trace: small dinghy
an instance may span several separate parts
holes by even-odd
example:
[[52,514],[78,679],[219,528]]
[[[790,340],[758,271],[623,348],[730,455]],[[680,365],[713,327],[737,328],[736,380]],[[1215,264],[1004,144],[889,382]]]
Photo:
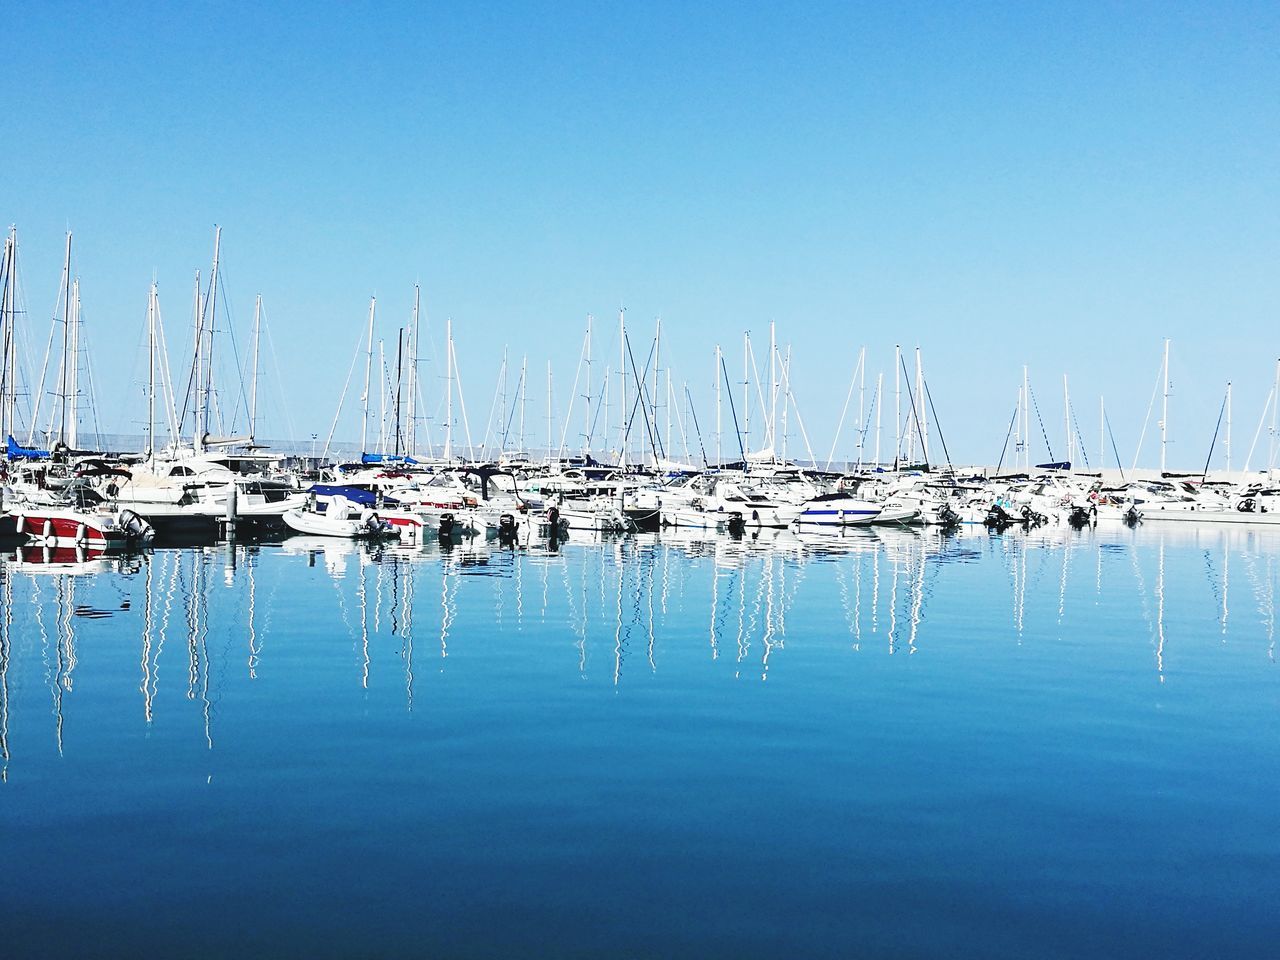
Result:
[[348,538],[395,538],[400,536],[400,529],[379,515],[372,506],[355,502],[342,493],[318,496],[313,493],[303,507],[285,511],[283,519],[287,526],[296,532],[313,535]]

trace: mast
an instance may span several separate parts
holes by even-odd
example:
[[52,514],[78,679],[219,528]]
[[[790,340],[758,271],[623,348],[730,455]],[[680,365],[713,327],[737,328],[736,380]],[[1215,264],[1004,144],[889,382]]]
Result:
[[550,464],[552,457],[554,445],[553,428],[553,401],[552,378],[552,364],[550,360],[547,361],[547,449],[548,463]]
[[1100,477],[1105,464],[1105,449],[1106,451],[1105,436],[1106,432],[1105,427],[1106,420],[1105,415],[1105,398],[1101,395],[1099,407],[1100,413],[1099,452],[1099,467]]
[[525,451],[525,426],[527,402],[527,353],[522,358],[522,363],[520,381],[520,419],[519,442],[519,452],[523,455]]
[[749,433],[750,435],[750,420],[749,386],[750,380],[750,334],[748,330],[744,334],[744,350],[743,357],[744,365],[743,398],[744,413],[743,418],[741,447],[744,459],[744,472],[746,468],[746,454],[750,449]]
[[208,432],[208,409],[212,401],[213,385],[213,337],[216,321],[216,307],[219,276],[220,248],[220,226],[215,225],[215,242],[209,289],[207,297],[208,308],[202,311],[201,322],[201,346],[207,335],[208,343],[207,349],[203,349],[204,365],[204,401],[198,404],[197,409],[201,425],[199,430],[197,452],[203,451],[205,438]]
[[414,304],[408,345],[409,349],[407,385],[408,395],[406,412],[407,430],[406,454],[410,457],[416,456],[416,399],[418,387],[417,373],[419,340],[420,291],[419,284],[414,285]]
[[155,400],[156,334],[156,320],[155,316],[156,302],[156,283],[153,278],[148,295],[147,319],[148,337],[148,387],[147,392],[148,400],[146,453],[149,458],[154,455],[155,411]]
[[378,454],[386,455],[387,409],[387,370],[384,339],[379,337],[378,342],[379,366],[379,411],[380,415],[378,435]]
[[1268,464],[1268,472],[1274,467],[1275,463],[1277,443],[1277,410],[1280,406],[1280,359],[1277,359],[1275,377],[1272,393],[1272,416],[1270,429],[1271,439]]
[[875,462],[877,466],[881,466],[881,445],[882,423],[883,400],[882,395],[883,373],[882,371],[877,375],[876,398],[876,428],[875,451]]
[[[452,321],[450,316],[446,321],[446,412],[445,435],[443,454],[445,460],[452,460],[452,442],[453,416],[452,412],[454,364],[452,329]],[[522,417],[522,433],[523,431],[523,415]]]
[[373,344],[373,335],[376,305],[376,296],[371,297],[368,321],[366,347],[366,362],[362,403],[361,444],[361,454],[365,453],[367,449],[367,436],[369,397]]
[[718,343],[715,348],[715,386],[716,408],[716,459],[717,469],[723,463],[722,454],[722,406],[721,379],[720,373],[722,364],[721,353],[721,348]]
[[66,389],[66,401],[68,408],[68,421],[64,440],[71,449],[78,448],[78,385],[80,302],[79,281],[77,277],[72,284],[72,304],[70,314],[71,321],[70,336],[70,351],[68,359],[68,368],[69,378]]
[[621,383],[620,398],[619,444],[619,466],[626,467],[627,420],[628,416],[625,314],[625,308],[619,308],[619,351],[620,359],[619,374]]
[[399,457],[403,450],[401,417],[403,398],[403,370],[405,339],[405,328],[401,326],[398,330],[397,343],[395,391],[393,402],[393,455]]
[[[661,333],[662,316],[657,316],[654,343],[654,362],[650,400],[652,408],[652,421],[654,433],[658,432],[658,413],[659,397],[658,390],[660,365]],[[655,451],[655,464],[657,455]]]
[[1161,442],[1160,467],[1162,474],[1166,468],[1168,409],[1168,400],[1170,388],[1169,379],[1169,350],[1170,342],[1169,338],[1165,338],[1164,345],[1162,417],[1160,422]]
[[1064,400],[1064,429],[1066,440],[1066,459],[1068,463],[1074,463],[1074,439],[1071,427],[1070,398],[1069,398],[1068,376],[1064,371],[1063,378]]
[[193,329],[193,349],[192,372],[189,386],[194,381],[194,394],[187,394],[184,398],[182,413],[182,425],[186,422],[186,403],[192,398],[195,402],[193,412],[193,450],[197,452],[201,449],[200,442],[201,423],[199,410],[203,387],[203,366],[201,360],[202,353],[201,348],[202,333],[201,326],[203,314],[203,302],[200,270],[196,269],[194,281],[192,325]]
[[930,461],[928,442],[928,408],[924,401],[924,385],[921,350],[918,344],[915,349],[916,367],[916,380],[915,393],[920,409],[919,423],[917,428],[919,432],[923,459],[927,465]]
[[866,375],[865,365],[866,349],[865,345],[861,348],[858,363],[860,376],[859,395],[859,415],[858,422],[859,428],[856,448],[857,460],[860,468],[864,458],[865,434],[865,397]]
[[1023,371],[1022,400],[1022,432],[1024,469],[1030,470],[1030,438],[1029,415],[1030,407],[1029,384],[1029,367],[1024,364]]
[[773,320],[769,321],[769,448],[778,449],[778,343],[776,325]]
[[894,465],[896,469],[901,453],[901,367],[901,350],[900,345],[895,344],[895,360],[894,364],[895,380],[895,442]]
[[254,445],[256,433],[257,395],[259,363],[260,325],[262,298],[260,294],[256,296],[253,326],[253,340],[252,373],[250,388],[248,438],[249,447]]
[[15,367],[13,354],[16,348],[15,332],[13,327],[16,310],[14,302],[14,275],[16,267],[16,227],[11,227],[10,233],[5,242],[3,263],[0,267],[0,280],[4,284],[0,289],[0,360],[0,436],[7,437],[15,433],[14,417],[16,384],[14,378]]
[[60,393],[59,400],[59,421],[58,438],[64,443],[67,435],[68,396],[70,331],[72,306],[71,291],[72,282],[71,272],[72,234],[69,230],[66,237],[65,257],[63,273],[63,318],[62,361],[59,382]]
[[1226,420],[1225,451],[1227,479],[1230,480],[1231,464],[1231,446],[1232,424],[1232,384],[1229,380],[1227,384],[1226,405]]
[[585,347],[586,361],[586,382],[585,401],[586,413],[584,422],[583,441],[583,450],[584,456],[589,457],[591,452],[592,412],[592,331],[593,317],[589,314],[587,318],[586,341]]

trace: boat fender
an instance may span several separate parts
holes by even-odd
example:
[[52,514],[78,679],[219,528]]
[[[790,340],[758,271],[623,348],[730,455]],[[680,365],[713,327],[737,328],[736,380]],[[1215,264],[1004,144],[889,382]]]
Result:
[[15,528],[15,532],[20,535],[24,532],[26,521],[25,515],[19,515],[16,520]]
[[50,541],[52,538],[53,527],[51,519],[45,519],[42,529],[42,536],[46,541]]
[[79,523],[76,528],[75,541],[76,545],[83,545],[86,541],[87,528],[84,523]]

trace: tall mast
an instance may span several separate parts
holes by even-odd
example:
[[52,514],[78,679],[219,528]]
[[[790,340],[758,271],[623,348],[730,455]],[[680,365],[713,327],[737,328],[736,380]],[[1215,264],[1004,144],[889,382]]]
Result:
[[193,420],[193,450],[198,452],[201,448],[199,435],[202,427],[200,416],[200,399],[203,394],[203,372],[201,344],[202,336],[203,298],[200,270],[195,271],[192,313],[193,342],[192,379],[194,387],[194,394],[190,394],[185,398],[182,413],[182,426],[186,423],[186,404],[188,399],[194,399]]
[[920,435],[921,448],[923,459],[926,464],[930,462],[928,442],[928,408],[924,399],[924,385],[921,350],[918,344],[915,349],[916,369],[916,379],[915,394],[920,413],[917,430]]
[[1022,400],[1022,430],[1024,469],[1029,470],[1031,457],[1030,450],[1030,438],[1029,415],[1030,406],[1029,383],[1029,367],[1024,364],[1023,371]]
[[593,317],[589,314],[587,318],[586,343],[585,349],[586,357],[586,384],[585,401],[586,411],[583,435],[583,454],[589,458],[591,451],[592,412],[592,331]]
[[202,348],[204,338],[207,337],[208,344],[204,351],[204,398],[198,409],[201,419],[197,451],[203,450],[205,437],[208,431],[208,416],[213,394],[213,349],[216,320],[216,308],[219,274],[221,227],[215,225],[215,240],[206,310],[202,311]]
[[883,400],[882,394],[883,378],[883,372],[879,372],[877,377],[876,396],[876,427],[875,450],[875,462],[877,466],[881,466],[881,443]]
[[148,336],[148,405],[146,454],[149,458],[154,455],[155,445],[154,439],[155,429],[156,345],[156,283],[154,278],[149,289],[147,314]]
[[373,337],[376,303],[376,296],[371,297],[368,320],[366,347],[366,362],[362,403],[361,442],[361,454],[367,453],[367,433],[369,406],[369,396],[373,347]]
[[248,437],[250,446],[254,445],[256,434],[257,396],[259,367],[260,328],[262,299],[261,295],[256,295],[253,327],[253,344],[252,373],[250,389]]
[[387,409],[387,369],[385,353],[385,343],[383,338],[378,338],[379,367],[379,411],[380,415],[378,437],[378,454],[386,455]]
[[[742,451],[745,459],[746,454],[750,451],[750,412],[749,395],[750,373],[750,334],[748,330],[744,334],[744,349],[743,353],[744,369],[743,392],[743,403],[744,411],[742,425]],[[744,471],[746,466],[744,461]]]
[[60,441],[65,442],[67,431],[68,398],[67,393],[69,377],[70,353],[70,332],[72,305],[71,294],[71,265],[72,235],[69,230],[66,237],[66,243],[63,276],[63,318],[62,363],[59,379],[60,394],[59,399],[59,422],[58,437]]
[[548,463],[550,463],[554,446],[553,427],[553,403],[552,380],[552,364],[549,359],[547,362],[547,439]]
[[856,446],[857,454],[857,461],[860,467],[864,457],[865,425],[865,397],[866,375],[865,363],[866,357],[866,347],[862,346],[858,363],[860,375],[859,398],[858,438]]
[[619,308],[619,351],[620,359],[619,374],[621,383],[620,398],[619,446],[619,465],[625,468],[626,462],[627,422],[628,418],[625,315],[625,308]]
[[768,432],[769,439],[767,445],[772,450],[776,450],[779,444],[776,433],[777,425],[777,398],[779,386],[777,364],[776,325],[775,321],[770,320],[770,387],[771,393]]
[[403,450],[401,417],[403,397],[403,372],[405,328],[398,328],[397,343],[395,390],[393,398],[393,455],[397,457],[401,456]]
[[1272,394],[1273,399],[1272,408],[1272,416],[1270,430],[1271,438],[1268,465],[1268,472],[1275,466],[1277,443],[1277,410],[1280,406],[1280,359],[1277,359],[1275,377]]
[[0,292],[0,333],[2,348],[0,352],[0,436],[7,437],[15,432],[14,417],[16,383],[14,379],[15,365],[13,355],[16,348],[15,332],[13,326],[16,311],[14,301],[14,274],[16,267],[16,227],[12,227],[5,241],[3,265],[0,269],[0,280],[4,281]]
[[1099,407],[1100,412],[1099,451],[1099,468],[1100,476],[1105,464],[1105,453],[1106,449],[1105,438],[1105,398],[1101,395]]
[[1066,439],[1066,460],[1070,463],[1074,461],[1074,439],[1071,424],[1070,401],[1069,397],[1068,376],[1064,371],[1063,377],[1064,399],[1064,431]]
[[70,314],[70,350],[68,360],[68,369],[69,377],[66,390],[66,401],[68,409],[68,419],[64,441],[73,449],[78,447],[78,391],[80,300],[79,281],[77,277],[72,284],[72,302]]
[[420,292],[419,285],[415,283],[414,292],[414,304],[408,345],[409,349],[407,384],[408,395],[406,408],[407,432],[406,454],[410,457],[416,456],[416,398],[418,387],[418,378],[417,374],[419,341]]
[[1226,470],[1228,475],[1227,479],[1230,480],[1231,462],[1232,409],[1232,385],[1230,380],[1227,385],[1226,402],[1226,423],[1225,446]]
[[453,395],[454,360],[452,330],[452,321],[450,316],[446,321],[446,417],[443,456],[447,461],[453,458],[452,441],[453,415],[452,411]]
[[520,382],[520,418],[519,441],[519,453],[524,454],[526,444],[525,440],[526,434],[525,430],[527,403],[527,353],[522,358]]
[[1162,417],[1160,422],[1161,440],[1160,467],[1162,473],[1166,470],[1166,465],[1168,413],[1169,381],[1169,348],[1170,342],[1169,338],[1165,338],[1164,345]]
[[722,365],[721,348],[718,343],[715,348],[715,378],[716,416],[716,462],[717,468],[723,463],[722,454],[722,382],[721,371]]
[[902,433],[901,426],[901,350],[900,345],[895,345],[895,359],[894,363],[895,385],[895,442],[894,465],[896,469],[901,453],[901,437]]
[[651,391],[652,420],[654,432],[658,431],[658,390],[660,363],[661,335],[661,316],[656,318],[654,346],[654,364]]

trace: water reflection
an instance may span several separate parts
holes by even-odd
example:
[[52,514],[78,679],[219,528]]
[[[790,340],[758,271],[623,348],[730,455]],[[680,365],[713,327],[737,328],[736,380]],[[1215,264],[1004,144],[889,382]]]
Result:
[[[984,643],[1049,644],[1101,635],[1120,652],[1145,633],[1155,682],[1169,681],[1210,622],[1220,649],[1236,638],[1274,664],[1277,537],[1267,531],[1158,529],[1024,531],[869,529],[828,535],[766,530],[738,539],[686,532],[625,537],[575,532],[561,542],[377,544],[298,536],[276,545],[235,544],[121,556],[35,548],[7,554],[0,562],[0,776],[6,779],[16,751],[11,727],[38,728],[41,709],[48,713],[52,748],[62,756],[74,738],[69,724],[86,670],[112,674],[120,644],[130,648],[127,673],[144,730],[184,715],[167,691],[189,704],[203,749],[215,750],[223,692],[238,681],[271,687],[283,681],[274,659],[295,672],[330,662],[368,697],[393,685],[403,710],[412,714],[423,678],[447,684],[446,668],[465,657],[468,671],[566,673],[616,688],[703,669],[736,681],[767,682],[778,670],[814,670],[812,656],[924,656],[977,634]],[[1231,604],[1232,577],[1245,581],[1251,616],[1241,617]],[[430,671],[422,675],[417,628],[427,631]],[[334,639],[349,643],[351,662],[335,659]],[[43,709],[32,698],[33,683],[45,692]],[[792,648],[805,658],[789,664]]]

